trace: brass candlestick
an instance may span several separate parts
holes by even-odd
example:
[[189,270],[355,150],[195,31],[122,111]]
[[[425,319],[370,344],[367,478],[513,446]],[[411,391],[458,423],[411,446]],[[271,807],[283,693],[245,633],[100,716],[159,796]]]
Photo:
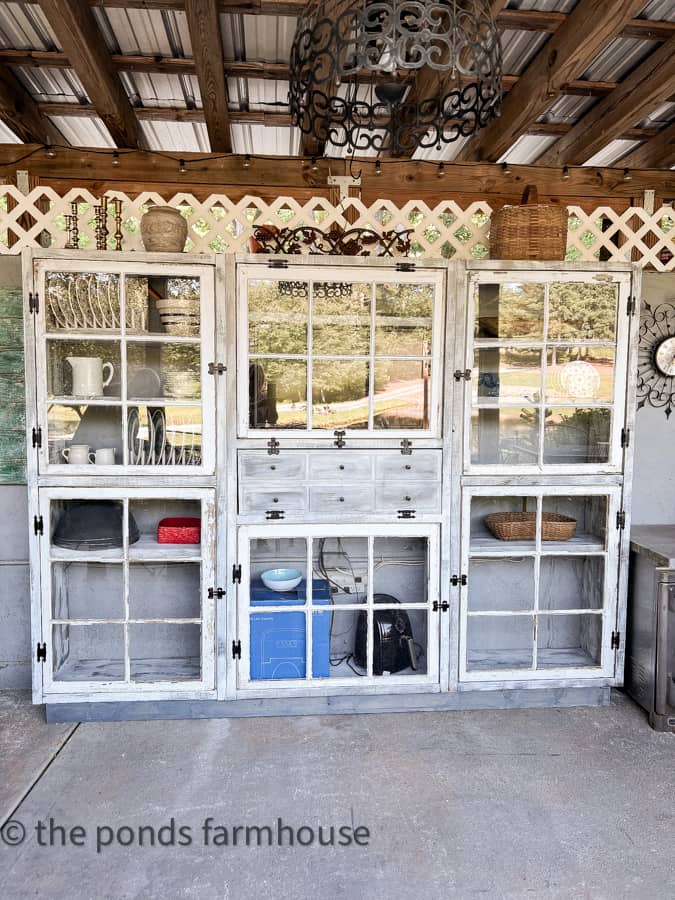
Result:
[[96,246],[96,250],[103,250],[107,249],[107,238],[108,236],[107,219],[108,212],[107,207],[108,201],[106,197],[103,197],[99,206],[95,206],[95,224]]
[[66,246],[67,249],[79,249],[78,207],[77,202],[71,202],[71,215],[65,215],[66,226],[68,231],[68,242]]
[[115,245],[114,249],[118,251],[122,251],[122,241],[123,237],[122,230],[122,201],[118,198],[114,198],[113,200],[115,224],[115,231],[114,235]]

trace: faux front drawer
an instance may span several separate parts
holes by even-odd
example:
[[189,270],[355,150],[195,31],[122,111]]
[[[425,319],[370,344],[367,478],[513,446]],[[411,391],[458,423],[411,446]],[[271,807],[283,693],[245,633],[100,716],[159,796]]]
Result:
[[304,480],[306,475],[306,455],[302,452],[287,452],[276,456],[270,455],[265,451],[242,451],[239,455],[239,469],[242,480],[274,481],[278,478],[283,479]]
[[310,509],[311,513],[349,515],[362,512],[373,512],[373,489],[366,485],[355,488],[338,486],[324,487],[310,487],[309,495],[310,503]]
[[372,454],[357,453],[347,450],[341,451],[323,451],[309,452],[309,476],[311,481],[329,482],[342,481],[370,481],[372,477]]
[[249,514],[262,514],[269,511],[302,512],[306,509],[306,497],[304,488],[294,489],[260,489],[244,488],[241,492],[240,513],[244,515]]
[[413,510],[421,512],[431,512],[440,511],[441,505],[441,487],[440,482],[427,482],[406,484],[394,483],[377,484],[376,489],[376,509],[380,512],[388,512],[396,510]]
[[381,481],[392,479],[429,480],[441,481],[442,450],[421,450],[406,456],[397,451],[380,452],[376,458],[376,480]]

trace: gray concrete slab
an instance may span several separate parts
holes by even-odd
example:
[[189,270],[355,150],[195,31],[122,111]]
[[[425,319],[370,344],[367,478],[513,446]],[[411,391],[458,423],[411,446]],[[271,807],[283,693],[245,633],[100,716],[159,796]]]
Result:
[[[80,726],[14,815],[28,830],[21,846],[0,848],[2,897],[135,898],[333,898],[381,900],[460,897],[509,898],[672,898],[675,894],[672,840],[675,822],[675,737],[650,731],[640,710],[621,694],[606,708],[426,713],[384,715],[84,724]],[[290,826],[363,825],[371,831],[368,847],[204,846],[202,824],[207,817],[229,828],[236,825],[267,825],[280,818]],[[85,829],[84,847],[49,846],[38,846],[34,825],[52,818],[55,824]],[[176,826],[189,827],[190,846],[157,846],[138,846],[139,826],[167,826],[173,816]],[[134,844],[96,849],[96,826],[128,827],[119,835]]]
[[46,725],[42,708],[30,706],[30,691],[0,691],[0,825],[15,808],[53,759],[76,726],[72,725]]

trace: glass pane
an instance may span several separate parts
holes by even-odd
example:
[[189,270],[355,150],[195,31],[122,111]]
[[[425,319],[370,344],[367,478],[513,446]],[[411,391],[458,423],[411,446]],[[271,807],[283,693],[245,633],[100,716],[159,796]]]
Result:
[[61,331],[118,331],[120,327],[120,284],[118,275],[101,273],[76,273],[48,272],[45,277],[46,303],[46,323],[48,332]]
[[303,538],[285,538],[275,537],[267,539],[254,539],[250,541],[250,561],[251,605],[293,606],[304,605],[306,601],[307,555],[307,540]]
[[470,611],[510,611],[533,610],[535,601],[534,580],[535,562],[534,558],[474,558],[469,561],[468,592],[468,607]]
[[102,465],[121,465],[124,461],[123,449],[122,408],[114,406],[103,406],[51,404],[48,406],[47,423],[48,457],[50,465],[62,465],[66,463],[73,465],[97,464]]
[[370,642],[368,642],[368,611],[359,612],[357,617],[353,656],[350,662],[360,675],[367,676],[368,658],[372,653],[372,674],[376,677],[425,675],[427,671],[428,629],[428,609],[405,608],[394,602],[392,596],[378,593],[375,597],[375,603],[372,612],[372,630]]
[[200,407],[129,407],[127,414],[128,456],[130,465],[151,465],[188,466],[200,465],[202,460],[202,420]]
[[[289,612],[257,612],[250,615],[250,680],[305,678],[306,673],[306,636],[305,613],[301,611]],[[329,671],[329,650],[327,629],[330,623],[330,613],[314,613],[313,622],[317,623],[317,636],[313,657],[313,669],[322,677],[327,676]]]
[[131,680],[139,682],[200,680],[201,675],[201,626],[197,624],[132,624],[128,626]]
[[550,348],[547,355],[546,394],[547,402],[559,401],[568,402],[612,402],[614,389],[615,351],[613,347],[587,347]]
[[539,402],[541,389],[541,351],[515,348],[483,348],[476,349],[474,357],[474,367],[477,375],[472,379],[474,405],[480,400],[491,398],[514,402]]
[[124,667],[124,626],[107,624],[91,625],[68,624],[52,626],[53,644],[53,680],[59,682],[110,681],[123,681],[125,676]]
[[367,603],[368,553],[368,539],[364,537],[333,537],[325,538],[317,535],[312,541],[314,579],[323,579],[325,589],[330,589],[332,605],[363,603]]
[[249,367],[249,423],[252,428],[307,428],[307,363],[302,361],[279,359],[251,360]]
[[472,417],[471,452],[471,460],[473,464],[536,465],[538,461],[539,443],[539,408],[502,408],[474,410]]
[[120,398],[121,369],[119,343],[112,341],[65,341],[49,340],[47,344],[47,390],[49,398],[62,397],[84,399]]
[[367,284],[355,284],[339,282],[316,282],[313,286],[313,355],[368,355],[370,351],[370,321],[371,287]]
[[486,496],[472,496],[471,501],[470,524],[471,533],[470,544],[470,552],[505,550],[531,550],[535,549],[536,529],[537,497],[507,496],[490,497]]
[[201,396],[200,347],[192,344],[150,343],[132,342],[127,344],[127,394],[130,400],[162,398],[184,400],[199,400]]
[[307,354],[308,284],[294,281],[253,280],[248,282],[249,350],[251,354]]
[[129,565],[129,619],[198,619],[201,615],[201,568],[199,563],[163,563],[146,562]]
[[477,286],[475,298],[476,308],[476,318],[474,335],[476,339],[519,339],[542,340],[543,334],[545,287],[541,284],[521,283],[506,283],[502,284],[482,284]]
[[431,366],[428,361],[392,361],[376,360],[375,368],[374,427],[378,429],[430,429]]
[[376,603],[428,604],[428,539],[418,537],[376,537],[373,542],[374,574],[373,590]]
[[[199,557],[201,550],[201,502],[197,500],[175,500],[169,498],[129,500],[129,533],[138,535],[138,539],[129,549],[130,559],[157,559],[168,560],[172,557],[184,558],[192,556]],[[158,584],[155,589],[161,593],[162,587]]]
[[368,427],[369,402],[369,364],[367,360],[324,360],[313,362],[313,400],[312,427],[331,430],[342,429],[362,429]]
[[198,337],[200,330],[200,279],[196,277],[171,277],[159,276],[126,276],[125,284],[126,296],[126,325],[128,333],[137,334],[148,333]]
[[565,464],[569,465],[608,462],[610,453],[611,409],[601,408],[593,409],[555,408],[547,411],[544,438],[544,464]]
[[[330,615],[329,627],[330,668],[327,673],[324,653],[315,653],[312,674],[315,678],[323,677],[340,678],[356,678],[365,676],[365,650],[362,654],[364,666],[357,667],[354,657],[359,626],[365,635],[364,612],[337,608],[324,615]],[[364,595],[360,594],[349,597],[339,597],[339,602],[365,602]],[[319,642],[324,638],[323,626],[318,633]],[[315,612],[314,629],[317,629]]]
[[98,619],[124,619],[124,588],[123,569],[122,565],[80,562],[56,563],[52,563],[52,616],[57,620]]
[[541,560],[539,608],[545,610],[602,609],[604,604],[604,558],[599,556],[576,557],[566,556],[555,557],[543,556]]
[[616,314],[618,295],[618,286],[610,285],[573,283],[563,283],[550,285],[548,339],[553,340],[614,340],[616,329]]
[[377,284],[376,289],[376,308],[375,353],[379,356],[425,356],[431,354],[434,286],[421,284]]
[[597,614],[579,615],[539,615],[537,627],[537,669],[561,667],[598,667],[601,663],[602,641],[602,616]]
[[469,616],[467,623],[467,670],[530,669],[533,664],[533,630],[534,618],[528,615],[508,616],[481,616]]
[[560,549],[583,552],[606,550],[608,509],[608,498],[604,496],[549,496],[543,498],[543,531],[542,538],[550,551],[553,542],[563,542]]
[[[50,553],[52,558],[65,559],[90,554],[97,557],[114,558],[122,558],[124,545],[123,504],[119,501],[91,499],[53,501],[50,505]],[[138,540],[138,532],[129,531],[129,544]]]

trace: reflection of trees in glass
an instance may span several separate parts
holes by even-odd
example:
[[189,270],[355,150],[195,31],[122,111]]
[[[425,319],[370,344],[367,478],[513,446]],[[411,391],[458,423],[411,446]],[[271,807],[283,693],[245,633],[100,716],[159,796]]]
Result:
[[617,295],[617,286],[575,283],[559,283],[550,286],[549,340],[613,340],[615,335],[615,326]]
[[528,283],[507,283],[499,285],[483,284],[478,287],[476,300],[477,310],[475,336],[482,339],[493,338],[499,339],[518,338],[542,339],[545,289],[543,285]]

